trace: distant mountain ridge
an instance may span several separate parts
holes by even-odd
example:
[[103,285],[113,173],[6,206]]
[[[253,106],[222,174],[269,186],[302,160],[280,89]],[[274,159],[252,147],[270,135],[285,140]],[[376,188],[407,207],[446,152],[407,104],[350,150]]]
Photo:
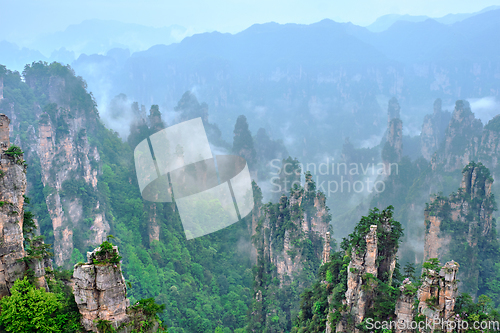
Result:
[[378,18],[371,24],[365,27],[372,32],[380,32],[384,31],[388,29],[395,23],[399,21],[412,22],[421,22],[426,20],[431,19],[443,24],[452,24],[466,19],[473,16],[492,10],[500,9],[500,6],[490,6],[485,8],[478,12],[470,13],[448,14],[442,17],[436,18],[432,18],[428,16],[424,15],[410,15],[390,14],[384,15]]
[[[86,80],[100,107],[101,116],[106,117],[106,104],[115,96],[122,93],[144,105],[158,104],[164,110],[171,110],[180,97],[188,90],[196,94],[198,99],[206,101],[211,111],[211,120],[218,123],[225,138],[232,137],[231,129],[238,115],[245,114],[253,120],[250,125],[254,131],[263,126],[273,138],[282,138],[285,143],[293,145],[292,155],[302,157],[305,161],[324,151],[338,152],[344,138],[351,137],[355,144],[380,134],[379,125],[384,121],[383,104],[394,95],[401,103],[403,123],[421,123],[429,105],[439,96],[446,106],[459,99],[491,97],[499,94],[500,45],[492,41],[500,29],[500,9],[487,11],[448,26],[431,19],[421,22],[397,22],[384,32],[376,33],[351,23],[339,23],[327,19],[310,25],[266,23],[254,25],[237,34],[215,32],[198,34],[185,38],[181,42],[168,45],[155,45],[147,50],[130,54],[127,49],[115,48],[103,55],[82,55],[70,64],[77,74]],[[304,130],[303,124],[317,127],[316,136]],[[330,139],[316,141],[322,134]]]
[[[500,30],[500,10],[491,10],[448,26],[431,19],[421,22],[398,22],[384,32],[374,33],[365,28],[349,23],[340,23],[326,19],[311,25],[266,23],[256,24],[237,34],[214,32],[194,35],[174,44],[154,46],[147,50],[123,56],[119,63],[112,56],[82,56],[71,64],[77,73],[86,79],[98,102],[104,103],[121,92],[145,104],[153,103],[169,110],[186,90],[195,91],[199,99],[207,101],[210,108],[216,110],[212,115],[225,135],[231,135],[228,129],[238,115],[244,113],[251,116],[254,108],[264,107],[270,110],[288,110],[285,118],[293,124],[299,124],[309,113],[311,122],[320,121],[320,128],[355,122],[359,126],[352,132],[342,125],[337,132],[329,131],[337,143],[347,136],[365,140],[372,135],[380,135],[376,126],[383,118],[380,98],[387,100],[392,96],[398,97],[403,107],[422,108],[402,115],[404,121],[415,121],[421,123],[426,112],[425,107],[440,96],[445,106],[460,98],[480,98],[498,95],[498,57],[500,46],[490,41]],[[272,134],[274,124],[283,122],[283,115],[278,111],[262,115],[258,112],[254,131],[263,126]],[[321,142],[319,146],[309,145],[307,149],[324,150],[320,147],[331,143]],[[304,152],[298,143],[297,150],[304,156],[312,156],[314,152]]]
[[65,64],[70,64],[82,54],[105,54],[113,49],[120,48],[127,49],[131,52],[145,50],[160,43],[166,45],[178,42],[192,33],[187,29],[179,25],[157,28],[136,24],[126,23],[117,21],[92,19],[68,26],[65,30],[43,35],[28,44],[20,46],[14,41],[0,41],[0,63],[11,69],[22,71],[25,65],[37,61],[56,61]]
[[[56,61],[69,65],[80,55],[105,54],[112,49],[128,49],[130,53],[145,51],[156,45],[169,45],[178,43],[188,36],[193,37],[187,41],[188,45],[202,40],[208,50],[216,45],[210,42],[220,41],[216,34],[224,35],[229,42],[231,34],[203,33],[192,36],[192,32],[185,28],[177,25],[167,27],[157,28],[117,21],[92,19],[68,26],[65,30],[41,36],[34,41],[21,47],[12,42],[3,41],[0,45],[0,62],[9,68],[21,71],[26,63],[40,60],[47,61]],[[476,13],[460,14],[449,14],[440,18],[432,19],[427,16],[419,16],[391,14],[382,16],[365,28],[349,23],[338,23],[327,19],[310,25],[295,24],[291,23],[282,25],[275,23],[256,24],[234,35],[230,43],[240,40],[245,44],[245,38],[249,36],[262,39],[266,34],[270,34],[268,41],[287,29],[293,29],[300,34],[317,35],[316,42],[321,44],[333,38],[321,35],[321,29],[327,29],[338,37],[345,32],[383,52],[395,37],[398,42],[403,41],[402,54],[397,49],[390,58],[415,60],[415,54],[419,60],[429,51],[415,52],[416,45],[422,41],[428,46],[434,43],[440,44],[444,39],[446,43],[453,39],[454,30],[452,26],[486,13],[497,12],[500,6],[490,6]],[[404,34],[412,35],[423,28],[427,33],[416,33],[417,43]],[[303,49],[304,56],[311,50],[319,51],[317,47]],[[357,41],[348,42],[349,37],[344,36],[344,41],[352,47]],[[282,45],[286,44],[284,40],[278,40]],[[314,42],[306,36],[305,41]],[[293,41],[290,35],[286,40]],[[156,47],[154,53],[162,47]],[[474,26],[470,32],[474,33]],[[403,45],[409,41],[409,45]],[[349,60],[353,56],[347,56]]]
[[35,41],[31,47],[39,50],[43,53],[48,54],[63,47],[74,52],[78,55],[82,53],[89,54],[103,54],[113,48],[128,48],[133,52],[146,49],[156,44],[170,44],[181,40],[187,35],[187,29],[178,25],[173,25],[166,27],[156,28],[137,24],[125,23],[117,21],[92,19],[93,20],[86,20],[78,24],[70,25],[65,30],[43,36]]

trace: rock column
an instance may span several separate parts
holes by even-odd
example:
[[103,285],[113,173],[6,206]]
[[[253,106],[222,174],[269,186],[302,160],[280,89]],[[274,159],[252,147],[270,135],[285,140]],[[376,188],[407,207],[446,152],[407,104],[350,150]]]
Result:
[[12,286],[15,280],[23,277],[26,267],[25,263],[19,260],[25,256],[23,231],[24,213],[23,209],[24,203],[24,196],[26,189],[26,167],[24,162],[23,155],[20,151],[15,154],[5,154],[10,146],[9,133],[9,125],[10,121],[7,116],[0,114],[0,298],[10,294],[9,290]]

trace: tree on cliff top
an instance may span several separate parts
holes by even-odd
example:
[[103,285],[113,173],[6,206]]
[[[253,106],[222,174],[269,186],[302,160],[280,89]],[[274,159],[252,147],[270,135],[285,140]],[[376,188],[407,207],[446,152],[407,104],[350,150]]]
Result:
[[[390,206],[381,211],[376,208],[370,210],[368,216],[363,216],[349,236],[342,241],[340,251],[331,254],[329,261],[322,265],[313,286],[305,290],[301,296],[300,311],[294,322],[294,326],[291,331],[292,333],[321,332],[325,331],[329,312],[332,318],[328,324],[334,329],[345,314],[345,305],[348,277],[348,272],[352,251],[356,251],[360,255],[364,255],[367,246],[366,237],[372,225],[377,225],[378,256],[377,260],[378,272],[377,277],[365,275],[365,279],[373,281],[372,302],[364,318],[373,318],[380,321],[387,320],[394,314],[396,300],[399,295],[399,286],[401,278],[397,262],[394,268],[392,279],[388,277],[387,271],[391,269],[384,260],[396,255],[403,232],[401,224],[393,219],[393,207]],[[352,273],[356,268],[350,267]]]

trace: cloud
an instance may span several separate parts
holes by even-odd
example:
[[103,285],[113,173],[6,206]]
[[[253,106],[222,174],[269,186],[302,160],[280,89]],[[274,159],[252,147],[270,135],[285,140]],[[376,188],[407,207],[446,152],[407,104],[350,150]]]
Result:
[[134,115],[132,111],[131,104],[132,103],[124,94],[120,94],[108,102],[107,96],[104,96],[99,103],[99,111],[100,117],[105,125],[107,127],[118,133],[122,140],[126,140],[130,132],[130,125],[134,119]]
[[496,98],[492,96],[487,97],[466,99],[470,102],[472,112],[474,112],[476,118],[482,119],[481,120],[484,125],[495,116],[500,114],[500,102],[496,100]]
[[379,134],[381,135],[371,135],[370,138],[363,140],[360,143],[360,148],[372,148],[380,144],[381,141],[383,137],[383,134]]

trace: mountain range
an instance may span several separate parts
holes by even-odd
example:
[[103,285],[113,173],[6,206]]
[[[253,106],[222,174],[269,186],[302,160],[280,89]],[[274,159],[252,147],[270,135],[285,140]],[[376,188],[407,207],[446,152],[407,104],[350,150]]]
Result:
[[[399,21],[418,22],[424,21],[431,18],[431,17],[424,15],[412,15],[404,14],[406,15],[394,14],[388,14],[382,16],[378,18],[371,24],[365,27],[369,30],[373,32],[381,32],[387,29],[392,26],[395,22]],[[445,24],[452,24],[463,20],[476,15],[492,10],[500,9],[500,6],[489,6],[480,11],[472,13],[448,14],[442,17],[437,18],[433,18],[437,22]]]

